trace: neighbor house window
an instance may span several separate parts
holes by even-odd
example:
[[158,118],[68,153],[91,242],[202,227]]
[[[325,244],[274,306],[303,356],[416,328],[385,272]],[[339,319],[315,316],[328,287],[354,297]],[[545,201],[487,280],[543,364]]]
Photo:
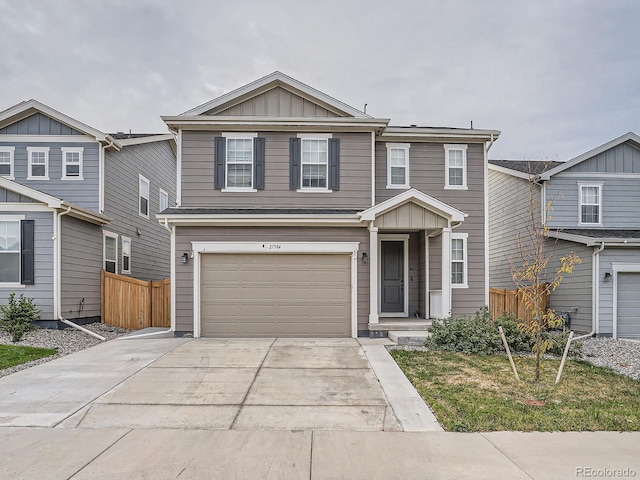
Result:
[[464,233],[453,233],[451,237],[451,283],[452,287],[467,287],[467,240],[468,234]]
[[387,188],[409,188],[409,144],[391,144],[387,143]]
[[445,151],[446,176],[445,188],[456,189],[467,189],[467,145],[446,144],[444,145]]
[[169,204],[169,194],[165,191],[161,189],[159,191],[159,212],[161,212],[168,208]]
[[149,199],[150,185],[149,180],[139,174],[139,215],[149,218]]
[[131,272],[131,264],[130,266],[131,258],[131,239],[123,236],[122,239],[122,268],[121,273],[125,273],[130,274]]
[[580,194],[580,224],[586,224],[601,225],[601,200],[602,202],[601,192],[602,184],[579,184]]
[[20,283],[20,219],[4,219],[0,218],[0,283]]
[[27,180],[49,180],[49,147],[27,147],[28,155],[28,173]]
[[0,176],[10,179],[14,179],[14,155],[15,147],[0,147]]
[[104,239],[104,243],[103,254],[104,262],[103,260],[104,270],[110,273],[117,273],[117,245],[118,235],[114,233],[103,231]]
[[308,188],[327,189],[328,169],[328,139],[324,138],[302,138],[301,143],[301,173],[302,177],[301,186],[304,189]]
[[62,179],[66,180],[73,179],[83,180],[83,148],[74,148],[62,147]]
[[254,159],[253,148],[254,142],[253,138],[226,138],[226,189],[253,189],[253,157]]

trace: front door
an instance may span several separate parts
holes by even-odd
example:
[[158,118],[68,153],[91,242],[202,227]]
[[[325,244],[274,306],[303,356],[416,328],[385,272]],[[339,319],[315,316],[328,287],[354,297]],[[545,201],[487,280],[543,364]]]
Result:
[[405,299],[404,298],[404,241],[392,241],[381,241],[381,312],[386,313],[400,313],[404,312]]

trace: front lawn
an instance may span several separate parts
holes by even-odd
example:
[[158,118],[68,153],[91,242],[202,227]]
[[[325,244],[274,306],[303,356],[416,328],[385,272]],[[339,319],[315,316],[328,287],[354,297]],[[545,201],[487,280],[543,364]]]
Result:
[[32,347],[0,344],[0,370],[4,369],[56,354],[58,350]]
[[640,431],[640,382],[614,373],[610,370],[579,361],[567,361],[560,384],[554,384],[560,360],[544,360],[540,383],[534,383],[535,363],[533,358],[520,358],[516,359],[521,382],[516,382],[505,355],[480,356],[434,351],[407,351],[398,349],[390,351],[393,357],[447,431],[485,432],[490,431]]

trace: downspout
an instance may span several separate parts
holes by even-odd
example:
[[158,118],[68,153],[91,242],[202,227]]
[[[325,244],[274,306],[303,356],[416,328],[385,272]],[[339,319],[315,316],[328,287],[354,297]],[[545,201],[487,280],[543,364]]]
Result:
[[371,134],[371,206],[375,206],[375,184],[376,180],[375,175],[375,132],[372,131]]
[[574,337],[573,341],[579,340],[593,336],[596,332],[596,326],[598,325],[599,317],[599,255],[605,248],[605,242],[603,241],[598,249],[594,249],[592,260],[592,327],[591,332],[585,335]]
[[54,270],[54,314],[59,321],[69,326],[92,336],[102,341],[106,340],[106,338],[83,327],[63,318],[61,310],[61,217],[67,214],[71,211],[71,207],[68,206],[66,210],[55,214],[54,218],[55,222],[54,229],[55,234],[54,239]]
[[106,149],[114,146],[114,140],[108,138],[109,144],[105,145],[101,145],[100,149],[99,162],[99,213],[102,214],[104,213],[105,205],[104,195],[105,181],[105,171]]
[[489,143],[485,145],[484,152],[484,233],[484,263],[485,273],[484,304],[488,306],[489,302],[490,272],[489,251],[489,208],[488,204],[489,200],[488,164],[488,153],[494,142],[494,135],[491,133],[491,139]]

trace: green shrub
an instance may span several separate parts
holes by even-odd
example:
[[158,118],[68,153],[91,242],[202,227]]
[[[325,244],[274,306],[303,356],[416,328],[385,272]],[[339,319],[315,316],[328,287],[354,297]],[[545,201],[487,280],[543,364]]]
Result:
[[[552,340],[552,342],[545,352],[547,353],[559,356],[562,356],[568,339],[569,333],[567,332],[543,332],[542,334],[543,340],[550,339]],[[574,358],[580,358],[582,355],[582,342],[572,342],[569,349],[568,356]]]
[[4,330],[12,336],[12,342],[19,342],[25,332],[35,329],[31,322],[36,321],[40,319],[40,311],[33,302],[33,299],[25,297],[21,294],[17,302],[15,298],[15,293],[11,293],[7,305],[0,306],[0,328]]

